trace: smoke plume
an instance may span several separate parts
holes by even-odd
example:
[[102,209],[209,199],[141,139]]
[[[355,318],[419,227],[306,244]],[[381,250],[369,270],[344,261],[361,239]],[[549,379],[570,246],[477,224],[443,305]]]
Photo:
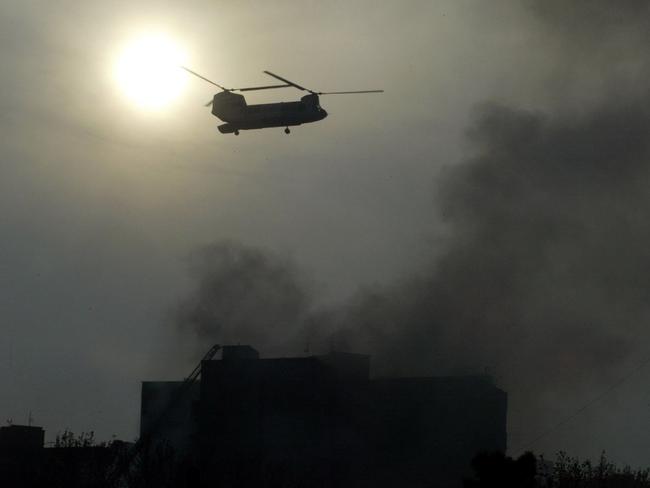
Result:
[[[546,402],[609,382],[639,351],[640,339],[650,339],[647,324],[650,317],[650,95],[634,81],[646,79],[647,2],[547,1],[530,4],[535,20],[566,49],[558,65],[582,64],[570,74],[571,94],[600,69],[612,69],[612,75],[602,74],[603,88],[596,102],[576,109],[568,107],[536,112],[488,102],[478,108],[466,138],[474,155],[459,163],[449,164],[436,180],[434,213],[450,228],[443,252],[432,250],[432,261],[417,275],[390,286],[360,291],[346,303],[324,310],[315,309],[294,266],[257,250],[220,244],[201,252],[194,266],[199,284],[197,294],[181,307],[180,320],[200,337],[253,343],[260,348],[309,344],[315,349],[340,348],[372,353],[376,374],[408,374],[483,373],[486,369],[497,378],[528,417],[535,417]],[[555,91],[563,83],[548,84]],[[614,78],[622,83],[608,84]]]
[[270,253],[231,242],[220,242],[198,250],[190,257],[190,270],[196,286],[192,293],[175,311],[175,320],[183,333],[189,331],[196,338],[196,347],[200,350],[207,350],[212,343],[231,344],[256,344],[271,352],[286,342],[286,337],[295,333],[295,329],[302,323],[309,306],[308,287],[299,275],[291,262]]

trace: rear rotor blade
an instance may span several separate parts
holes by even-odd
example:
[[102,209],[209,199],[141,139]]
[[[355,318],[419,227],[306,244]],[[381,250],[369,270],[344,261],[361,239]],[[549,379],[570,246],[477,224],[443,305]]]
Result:
[[249,87],[233,89],[233,91],[242,91],[240,92],[248,91],[263,90],[270,89],[283,88],[293,86],[289,84],[284,84],[282,85],[271,85],[265,86]]
[[264,73],[268,75],[286,83],[291,86],[293,86],[301,90],[306,91],[310,91],[311,93],[311,90],[305,88],[280,76],[273,73],[265,70]]
[[315,92],[319,95],[341,94],[353,94],[374,93],[382,93],[385,91],[383,90],[362,90],[360,91],[348,91],[326,92]]
[[184,66],[181,66],[182,69],[199,78],[215,86],[216,86],[225,91],[229,91],[228,89],[214,82],[195,72]]
[[209,102],[204,105],[204,107],[211,107],[213,104],[213,100],[210,100]]

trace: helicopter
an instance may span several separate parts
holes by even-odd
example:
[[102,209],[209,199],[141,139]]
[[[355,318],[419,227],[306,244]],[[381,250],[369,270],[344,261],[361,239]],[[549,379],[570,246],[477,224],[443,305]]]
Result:
[[[221,89],[205,107],[210,107],[213,115],[226,123],[218,126],[219,133],[239,135],[240,130],[249,130],[276,127],[285,127],[284,133],[290,134],[290,127],[323,120],[329,115],[319,104],[319,95],[380,93],[384,90],[368,90],[325,92],[318,92],[304,87],[269,71],[264,71],[265,74],[283,82],[283,84],[237,88],[227,88],[193,71],[186,67],[182,66],[185,71]],[[293,87],[309,93],[298,101],[248,105],[243,95],[233,92],[243,92],[282,88]]]

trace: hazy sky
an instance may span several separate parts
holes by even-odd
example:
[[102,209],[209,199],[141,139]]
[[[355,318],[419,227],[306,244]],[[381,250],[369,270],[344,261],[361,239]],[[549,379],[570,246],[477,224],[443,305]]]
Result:
[[[0,304],[3,339],[0,343],[0,415],[22,424],[30,413],[51,435],[65,428],[95,431],[100,439],[137,435],[140,380],[184,377],[189,362],[173,320],[178,304],[194,292],[196,249],[226,240],[262,250],[292,264],[306,284],[314,307],[344,307],[348,317],[359,317],[358,287],[396,288],[424,273],[426,299],[445,299],[438,282],[448,277],[455,300],[474,278],[472,263],[491,263],[476,294],[495,288],[509,259],[476,256],[476,250],[495,246],[516,264],[516,273],[529,273],[520,263],[536,262],[523,293],[494,298],[503,308],[482,313],[492,324],[502,318],[523,324],[510,347],[532,354],[537,383],[547,367],[550,374],[539,391],[516,373],[499,333],[488,338],[499,345],[465,363],[443,365],[465,371],[486,366],[511,393],[511,444],[525,443],[593,398],[650,354],[644,289],[650,203],[643,195],[649,152],[638,140],[647,134],[647,8],[643,2],[497,0],[396,2],[223,2],[207,1],[167,2],[4,2],[0,8],[1,80],[0,107]],[[163,32],[188,52],[188,66],[229,87],[268,83],[264,68],[317,90],[384,88],[385,94],[322,98],[329,117],[320,123],[296,127],[288,137],[279,128],[227,136],[217,133],[218,122],[203,105],[213,94],[212,86],[191,78],[183,95],[162,111],[144,111],[126,98],[114,78],[115,59],[130,40],[149,32]],[[618,461],[641,464],[649,446],[650,370],[642,370],[607,399],[533,447],[550,453],[562,448],[579,455],[596,455],[604,448]],[[295,90],[248,94],[249,101],[293,100],[301,94]],[[462,319],[463,344],[485,339],[484,326]],[[552,314],[544,297],[584,289]],[[395,321],[431,317],[390,305]],[[518,253],[555,232],[539,252],[548,260],[541,266],[536,252]],[[594,326],[584,322],[586,309],[595,310]],[[439,338],[424,334],[423,351]],[[450,305],[446,313],[457,317],[461,308]],[[459,357],[476,352],[458,345]],[[624,296],[611,297],[613,287]]]

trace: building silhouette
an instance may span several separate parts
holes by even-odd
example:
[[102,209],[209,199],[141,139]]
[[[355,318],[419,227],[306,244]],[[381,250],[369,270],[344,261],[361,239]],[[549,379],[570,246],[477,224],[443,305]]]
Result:
[[42,427],[27,425],[17,425],[11,424],[6,426],[0,427],[0,452],[37,452],[44,446],[44,430]]
[[144,382],[142,386],[141,435],[149,437],[153,443],[171,445],[188,463],[202,486],[307,486],[311,487],[356,486],[390,487],[460,486],[463,475],[467,474],[471,459],[480,451],[505,451],[507,395],[486,377],[442,377],[371,379],[369,375],[369,356],[337,352],[322,356],[264,359],[250,346],[225,346],[221,360],[202,361],[200,380],[178,396],[182,382]]

